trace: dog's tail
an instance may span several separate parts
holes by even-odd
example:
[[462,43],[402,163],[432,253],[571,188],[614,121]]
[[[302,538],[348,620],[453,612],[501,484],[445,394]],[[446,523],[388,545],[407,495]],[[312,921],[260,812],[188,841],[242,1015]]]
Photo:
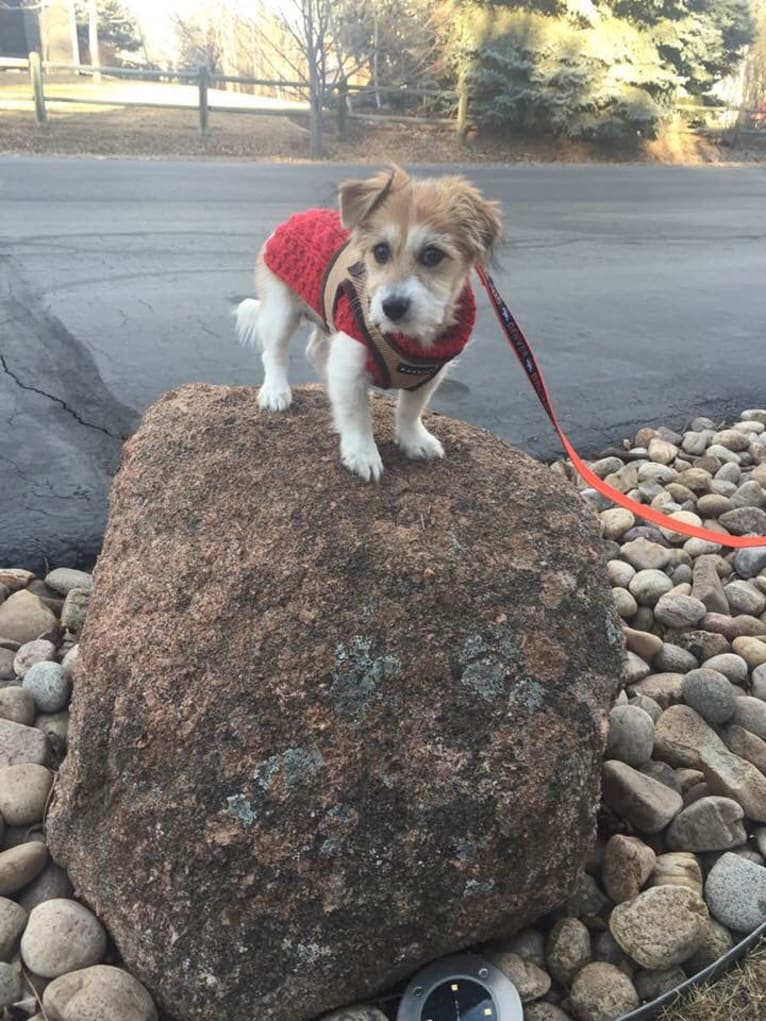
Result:
[[261,302],[256,299],[249,298],[242,301],[237,307],[235,312],[236,322],[236,330],[239,341],[243,346],[256,347],[260,345],[257,326]]

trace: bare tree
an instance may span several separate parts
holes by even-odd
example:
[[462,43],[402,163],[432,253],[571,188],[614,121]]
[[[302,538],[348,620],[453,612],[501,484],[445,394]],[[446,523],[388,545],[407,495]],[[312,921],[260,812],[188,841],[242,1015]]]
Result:
[[[270,18],[260,19],[258,27],[266,48],[270,48],[304,86],[309,98],[310,110],[310,154],[312,158],[320,158],[323,152],[323,129],[322,114],[329,96],[370,60],[371,53],[369,49],[360,57],[352,53],[344,46],[336,15],[337,0],[285,0]],[[345,102],[342,88],[337,101]]]

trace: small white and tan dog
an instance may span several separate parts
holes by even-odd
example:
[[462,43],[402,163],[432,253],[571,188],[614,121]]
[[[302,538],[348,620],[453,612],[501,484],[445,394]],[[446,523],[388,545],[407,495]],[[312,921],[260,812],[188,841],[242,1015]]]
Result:
[[430,459],[444,457],[442,445],[423,425],[420,417],[445,374],[447,364],[467,344],[475,316],[475,304],[468,276],[475,265],[486,263],[502,229],[497,204],[486,200],[465,178],[413,179],[397,167],[366,180],[347,181],[339,187],[339,210],[312,210],[294,216],[274,231],[259,253],[254,274],[259,300],[247,299],[237,307],[237,332],[242,343],[259,346],[266,375],[257,400],[262,408],[279,412],[289,407],[292,397],[287,377],[289,341],[303,318],[314,324],[306,354],[326,382],[343,464],[366,481],[378,480],[384,468],[373,434],[369,400],[370,385],[399,389],[395,432],[400,449],[411,458]]

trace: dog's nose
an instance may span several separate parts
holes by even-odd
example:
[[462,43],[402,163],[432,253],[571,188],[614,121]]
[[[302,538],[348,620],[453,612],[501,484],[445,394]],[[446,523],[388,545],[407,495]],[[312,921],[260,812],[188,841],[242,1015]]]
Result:
[[383,301],[382,306],[383,312],[390,321],[397,322],[405,317],[410,307],[410,300],[405,298],[391,297]]

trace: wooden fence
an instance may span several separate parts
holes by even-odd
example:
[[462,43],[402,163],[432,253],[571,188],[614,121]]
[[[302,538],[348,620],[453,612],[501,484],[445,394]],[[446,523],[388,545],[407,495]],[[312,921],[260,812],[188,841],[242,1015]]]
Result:
[[[219,84],[229,83],[291,90],[305,96],[309,89],[305,82],[226,75],[212,72],[204,65],[196,69],[175,70],[152,70],[84,65],[71,65],[43,62],[38,53],[32,52],[27,60],[0,58],[0,68],[22,71],[28,70],[37,126],[47,123],[47,102],[111,106],[129,106],[189,110],[190,105],[123,98],[100,98],[59,94],[46,98],[45,74],[55,72],[88,75],[102,75],[110,78],[162,82],[177,82],[197,87],[197,104],[200,134],[206,135],[210,128],[210,114],[220,112],[286,116],[293,112],[309,112],[309,104],[293,107],[268,107],[252,105],[224,105],[210,103],[209,89]],[[344,83],[328,92],[327,98],[333,100],[339,138],[345,138],[349,119],[356,119],[454,125],[460,142],[464,141],[468,127],[468,96],[466,88],[459,91],[414,88],[405,85],[372,87]],[[370,97],[377,97],[394,94],[404,101],[412,99],[438,100],[441,107],[454,110],[454,116],[395,113],[362,112],[354,109],[355,102]]]
[[[196,87],[199,130],[203,136],[210,130],[210,113],[243,113],[284,116],[295,112],[310,113],[309,101],[290,107],[276,107],[211,103],[209,90],[219,84],[234,84],[285,89],[306,97],[309,90],[306,82],[227,75],[211,72],[205,65],[196,69],[158,70],[59,64],[42,62],[39,53],[32,52],[27,60],[0,57],[0,67],[29,73],[36,122],[40,127],[47,122],[45,74],[55,72],[154,82],[177,82]],[[459,141],[464,144],[469,126],[469,91],[462,81],[457,91],[399,86],[360,86],[344,83],[328,92],[326,98],[334,108],[339,139],[346,138],[348,119],[453,125]],[[722,136],[736,143],[742,135],[766,139],[766,114],[762,111],[738,110],[734,108],[679,104],[676,112],[691,122],[706,118],[728,117],[729,124],[699,124],[689,129],[695,133]],[[56,93],[48,102],[110,106],[129,106],[189,110],[192,105],[118,97],[69,96]],[[424,101],[420,113],[360,111],[355,105],[372,97],[379,103],[381,96],[395,96],[403,105],[412,98]],[[428,105],[436,106],[436,112],[428,112]]]

